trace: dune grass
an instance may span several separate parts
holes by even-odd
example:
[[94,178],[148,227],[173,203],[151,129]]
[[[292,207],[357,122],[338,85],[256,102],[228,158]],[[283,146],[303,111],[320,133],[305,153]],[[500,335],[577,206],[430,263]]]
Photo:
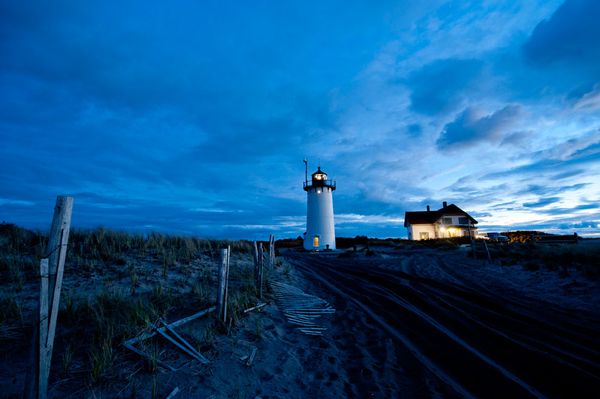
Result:
[[507,265],[514,265],[519,264],[532,271],[538,270],[542,268],[550,270],[555,270],[566,273],[570,270],[579,270],[592,279],[600,277],[600,242],[583,240],[576,244],[540,244],[522,243],[516,242],[506,245],[492,244],[488,244],[492,259],[497,260],[500,264]]
[[[239,259],[250,259],[251,243],[243,241],[210,240],[191,237],[180,237],[155,233],[145,235],[114,231],[100,228],[92,230],[71,230],[59,317],[59,326],[54,356],[61,365],[55,369],[63,375],[72,375],[77,370],[85,375],[85,384],[97,385],[110,381],[121,371],[117,365],[123,364],[124,352],[120,349],[122,341],[137,335],[162,318],[170,320],[193,313],[212,305],[215,297],[220,248],[230,246],[233,254],[230,272],[229,309],[230,321],[223,332],[237,324],[245,309],[256,304],[256,291],[253,284],[253,269]],[[43,233],[26,230],[11,224],[0,224],[0,344],[14,336],[16,328],[23,336],[33,323],[38,286],[39,260],[45,256],[47,238]],[[213,345],[218,325],[212,325],[203,335],[205,344]],[[148,365],[147,370],[156,371],[156,365]]]

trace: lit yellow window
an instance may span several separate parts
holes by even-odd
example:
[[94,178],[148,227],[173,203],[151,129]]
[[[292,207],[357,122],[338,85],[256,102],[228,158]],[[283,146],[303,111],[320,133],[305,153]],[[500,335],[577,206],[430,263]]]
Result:
[[313,247],[319,247],[319,236],[314,236],[313,243]]

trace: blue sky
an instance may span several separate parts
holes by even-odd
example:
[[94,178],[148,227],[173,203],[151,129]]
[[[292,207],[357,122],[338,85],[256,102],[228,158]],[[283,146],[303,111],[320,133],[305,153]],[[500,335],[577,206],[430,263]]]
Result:
[[404,211],[440,207],[442,201],[454,202],[477,218],[482,229],[490,231],[522,228],[600,236],[600,5],[596,0],[530,1],[263,2],[182,1],[164,2],[93,1],[47,2],[2,1],[0,12],[0,220],[40,229],[48,228],[56,194],[75,196],[74,226],[84,228],[99,226],[136,231],[156,231],[228,238],[296,237],[305,231],[304,157],[314,170],[319,163],[338,184],[334,199],[337,235],[407,236],[403,224]]

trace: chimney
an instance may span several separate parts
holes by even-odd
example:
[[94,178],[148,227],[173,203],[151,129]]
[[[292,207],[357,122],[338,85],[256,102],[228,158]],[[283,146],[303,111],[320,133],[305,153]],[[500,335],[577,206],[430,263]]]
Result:
[[430,207],[428,204],[427,207],[426,206],[428,213],[430,211]]
[[445,201],[443,201],[443,208],[446,208],[447,206],[447,202]]

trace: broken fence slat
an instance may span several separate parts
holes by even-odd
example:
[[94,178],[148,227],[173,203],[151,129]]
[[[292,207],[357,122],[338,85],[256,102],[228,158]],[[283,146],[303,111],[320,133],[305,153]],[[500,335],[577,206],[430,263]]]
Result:
[[316,318],[312,318],[299,316],[285,314],[286,318],[291,321],[292,320],[303,322],[311,322],[311,324],[314,320],[318,320]]
[[173,390],[165,399],[173,399],[179,392],[179,388],[177,387],[176,386]]
[[293,320],[311,322],[317,319],[316,317],[305,317],[297,315],[292,315],[286,314],[284,313],[288,319],[289,320]]
[[155,361],[157,365],[161,366],[162,367],[171,371],[175,371],[177,370],[173,367],[163,362],[158,359],[154,359],[150,356],[144,352],[136,348],[132,345],[127,343],[123,343],[124,347],[137,354],[140,356],[145,358],[151,361]]
[[170,342],[176,346],[184,352],[193,358],[199,360],[196,356],[196,355],[179,343],[165,332],[160,330],[159,328],[155,327],[156,331],[162,336]]
[[187,348],[200,363],[206,364],[210,363],[207,358],[206,358],[199,352],[187,341],[167,324],[164,320],[160,320],[161,323],[163,323],[168,332],[172,334]]
[[[168,324],[169,327],[174,328],[194,320],[203,316],[216,310],[215,306],[208,308],[197,313],[180,320]],[[136,337],[130,339],[124,342],[124,344],[133,344],[149,338],[153,337],[157,334],[156,330],[151,332],[147,332],[143,333]],[[160,329],[163,330],[167,328],[163,327]]]
[[285,311],[291,313],[295,312],[309,314],[313,313],[313,314],[334,313],[335,313],[335,309],[314,309],[294,308],[289,308]]
[[169,324],[170,327],[177,327],[207,314],[216,310],[216,307],[211,307],[209,308],[201,311],[195,314],[179,320]]
[[246,361],[246,366],[251,366],[253,362],[257,352],[257,348],[255,347],[253,347],[252,351],[249,358],[248,359],[247,363]]
[[251,311],[260,309],[266,305],[268,303],[262,303],[250,308],[243,311],[243,313],[246,313],[251,312]]
[[160,321],[164,324],[165,328],[178,339],[194,353],[200,358],[201,358],[204,363],[208,364],[209,360],[199,352],[186,340],[172,328],[163,320]]
[[296,287],[286,284],[278,282],[270,282],[273,289],[276,302],[283,312],[288,322],[293,325],[301,332],[308,335],[321,335],[327,329],[316,324],[323,315],[335,313],[335,309],[327,302],[322,299],[304,292]]
[[317,324],[311,321],[307,321],[290,319],[290,320],[287,321],[291,324],[305,326],[317,326]]

